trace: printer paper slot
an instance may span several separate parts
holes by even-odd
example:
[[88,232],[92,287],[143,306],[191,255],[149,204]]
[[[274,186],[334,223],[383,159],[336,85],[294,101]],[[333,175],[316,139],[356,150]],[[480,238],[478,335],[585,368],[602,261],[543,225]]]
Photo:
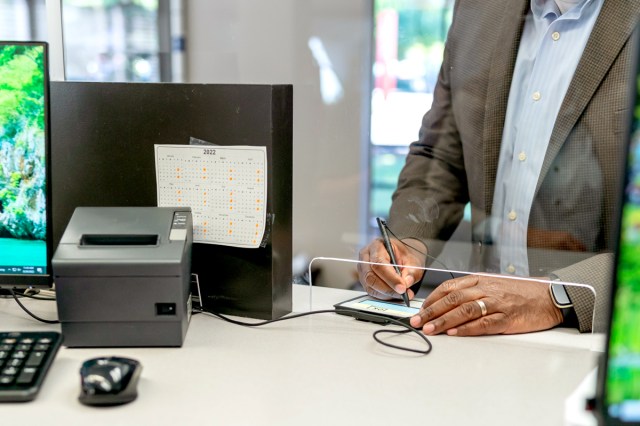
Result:
[[158,245],[159,237],[157,234],[118,234],[114,235],[110,234],[82,234],[80,241],[80,246],[153,246]]

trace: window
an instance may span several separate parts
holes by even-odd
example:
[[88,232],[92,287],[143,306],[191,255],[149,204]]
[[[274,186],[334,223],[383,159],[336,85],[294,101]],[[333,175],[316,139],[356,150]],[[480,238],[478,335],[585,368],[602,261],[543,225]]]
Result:
[[161,46],[168,46],[170,37],[168,13],[168,0],[63,0],[62,5],[66,80],[100,81],[122,81],[145,82],[171,81],[171,68],[164,53],[168,53],[169,48],[161,49]]
[[374,25],[373,86],[371,94],[371,117],[369,155],[370,181],[368,219],[370,233],[377,233],[375,216],[388,216],[392,195],[410,143],[416,140],[422,117],[432,103],[434,88],[442,60],[445,38],[452,18],[453,0],[374,0]]
[[46,40],[46,21],[45,0],[0,0],[0,39],[7,40],[27,41],[34,40]]

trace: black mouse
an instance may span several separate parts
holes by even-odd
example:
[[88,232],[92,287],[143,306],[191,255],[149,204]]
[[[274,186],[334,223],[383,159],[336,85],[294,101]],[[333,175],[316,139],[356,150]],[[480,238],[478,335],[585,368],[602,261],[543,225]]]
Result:
[[142,368],[141,364],[137,360],[120,357],[100,357],[87,360],[82,365],[80,370],[81,382],[81,393],[79,397],[80,402],[86,405],[117,405],[127,403],[137,399],[137,384]]

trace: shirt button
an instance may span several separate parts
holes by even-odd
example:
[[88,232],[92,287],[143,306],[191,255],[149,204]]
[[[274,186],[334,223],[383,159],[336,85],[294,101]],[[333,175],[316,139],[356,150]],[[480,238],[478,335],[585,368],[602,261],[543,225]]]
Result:
[[551,34],[551,38],[555,41],[558,41],[560,38],[560,33],[556,31]]
[[541,93],[537,91],[533,93],[532,98],[535,101],[537,101],[541,99]]
[[508,216],[507,216],[509,220],[514,221],[517,219],[517,213],[513,210],[511,210],[508,214]]
[[527,157],[524,151],[519,153],[518,158],[521,161],[525,161]]
[[510,274],[514,274],[516,271],[516,267],[511,264],[507,266],[506,271],[507,272]]

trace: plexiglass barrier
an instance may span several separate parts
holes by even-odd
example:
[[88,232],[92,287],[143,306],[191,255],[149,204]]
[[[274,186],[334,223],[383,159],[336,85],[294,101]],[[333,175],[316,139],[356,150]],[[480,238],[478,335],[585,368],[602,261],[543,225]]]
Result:
[[[327,269],[341,269],[350,268],[358,275],[363,293],[354,295],[335,305],[336,309],[360,319],[384,323],[385,318],[392,318],[405,322],[427,334],[472,335],[525,333],[545,330],[557,327],[567,327],[599,331],[606,318],[606,312],[601,312],[594,308],[601,305],[594,287],[587,284],[548,279],[466,271],[329,257],[316,257],[309,263],[309,276],[313,276],[311,271],[316,268]],[[313,300],[313,280],[309,280],[308,311],[318,309]],[[431,276],[445,277],[437,286],[427,282]],[[406,290],[408,297],[408,306],[401,294]],[[415,284],[408,285],[413,279],[407,277],[417,277]]]

